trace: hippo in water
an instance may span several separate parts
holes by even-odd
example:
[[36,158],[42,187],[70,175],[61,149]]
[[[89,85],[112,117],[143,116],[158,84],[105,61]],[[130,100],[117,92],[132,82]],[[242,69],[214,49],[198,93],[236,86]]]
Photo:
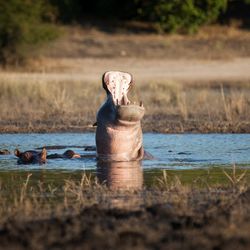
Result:
[[76,153],[72,150],[67,150],[62,154],[56,154],[58,153],[48,155],[47,158],[48,159],[54,159],[59,158],[66,159],[81,158],[81,155],[80,155]]
[[10,151],[6,149],[2,149],[1,151],[0,149],[0,155],[8,155],[12,153]]
[[33,164],[37,163],[42,164],[46,163],[47,153],[46,149],[44,148],[43,147],[42,151],[29,150],[30,151],[21,152],[17,149],[15,149],[14,153],[18,158],[18,164]]
[[105,161],[132,161],[141,160],[144,155],[144,151],[142,141],[141,119],[143,118],[145,110],[141,102],[140,105],[130,104],[130,102],[127,95],[130,88],[133,84],[133,79],[131,74],[124,72],[114,71],[110,71],[103,74],[102,81],[103,87],[108,95],[106,100],[97,113],[97,121],[96,138],[97,156],[98,160]]

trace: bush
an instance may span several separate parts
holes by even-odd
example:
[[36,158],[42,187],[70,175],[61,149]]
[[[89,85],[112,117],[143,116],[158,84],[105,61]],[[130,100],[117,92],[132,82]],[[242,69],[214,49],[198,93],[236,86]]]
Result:
[[240,21],[239,24],[241,24],[241,27],[246,28],[250,28],[250,0],[236,0],[232,1],[229,1],[227,11],[221,15],[219,19],[220,23],[226,24],[230,24],[231,22],[231,20],[236,20]]
[[88,0],[80,1],[82,0],[49,0],[52,6],[53,5],[58,11],[58,16],[60,21],[64,23],[69,23],[73,22],[78,21],[80,20],[85,10],[84,5],[86,5],[86,2],[92,2]]
[[221,12],[226,9],[227,5],[227,0],[176,0],[172,1],[158,0],[136,0],[140,5],[138,12],[140,18],[147,21],[154,22],[156,26],[159,31],[168,32],[185,32],[191,33],[196,31],[199,26],[215,21]]
[[87,16],[103,18],[114,19],[129,19],[136,16],[137,13],[136,2],[135,0],[118,1],[116,0],[83,0],[85,1],[77,0],[50,0],[50,3],[54,6],[58,8],[59,12],[59,18],[63,23],[77,22],[81,21]]
[[0,0],[0,61],[4,63],[11,63],[18,62],[22,61],[25,57],[24,49],[26,46],[35,45],[40,43],[44,41],[48,41],[55,38],[58,34],[56,30],[49,23],[54,16],[53,9],[43,0],[38,0],[34,1],[30,0]]

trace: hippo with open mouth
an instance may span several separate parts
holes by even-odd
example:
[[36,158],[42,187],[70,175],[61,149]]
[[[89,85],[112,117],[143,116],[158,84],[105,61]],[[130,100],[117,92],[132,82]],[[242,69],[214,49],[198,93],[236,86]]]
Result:
[[144,116],[145,110],[141,102],[140,105],[131,104],[127,95],[133,83],[133,79],[131,74],[125,72],[113,71],[109,71],[103,74],[102,81],[103,87],[108,95],[106,100],[97,113],[97,124],[96,137],[97,157],[99,161],[132,161],[141,160],[144,155],[143,142],[141,124],[141,120]]

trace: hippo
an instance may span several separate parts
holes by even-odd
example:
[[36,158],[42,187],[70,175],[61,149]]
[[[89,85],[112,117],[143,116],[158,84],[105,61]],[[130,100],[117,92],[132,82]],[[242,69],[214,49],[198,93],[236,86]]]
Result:
[[21,152],[17,149],[15,149],[14,154],[19,158],[17,162],[19,163],[17,164],[33,164],[37,163],[42,164],[46,163],[47,153],[46,149],[44,148],[43,147],[42,151],[37,151],[31,150],[23,152]]
[[141,119],[143,118],[145,111],[142,102],[138,105],[130,103],[127,95],[133,83],[132,75],[129,73],[117,71],[108,71],[103,74],[102,81],[103,87],[107,94],[107,98],[103,105],[100,108],[97,114],[96,142],[97,158],[100,161],[137,161],[142,159],[144,155],[142,131],[141,126]]
[[62,154],[56,154],[58,153],[48,155],[47,158],[48,159],[54,159],[58,158],[67,159],[77,158],[81,158],[82,157],[78,154],[77,154],[72,150],[67,150]]
[[8,155],[12,153],[10,151],[6,149],[2,149],[1,151],[0,149],[0,155]]

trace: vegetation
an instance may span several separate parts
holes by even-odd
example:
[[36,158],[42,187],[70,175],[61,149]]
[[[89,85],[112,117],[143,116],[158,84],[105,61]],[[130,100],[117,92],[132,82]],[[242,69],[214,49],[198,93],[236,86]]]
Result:
[[[150,189],[144,188],[137,190],[123,190],[111,191],[105,186],[89,175],[83,174],[79,181],[67,179],[62,185],[52,184],[45,184],[42,179],[39,183],[31,184],[33,176],[27,172],[27,180],[18,185],[11,178],[11,185],[7,186],[1,178],[0,195],[0,249],[56,249],[60,248],[73,249],[83,248],[90,249],[116,249],[122,246],[123,249],[150,249],[154,248],[161,249],[179,249],[183,248],[194,249],[236,249],[249,249],[250,244],[249,237],[249,225],[250,189],[242,174],[227,174],[231,187],[219,186],[200,189],[183,185],[178,178],[171,178],[164,173]],[[234,180],[234,176],[239,178]]]
[[51,4],[57,7],[59,11],[59,19],[65,22],[82,21],[86,19],[86,16],[93,16],[101,18],[124,20],[141,20],[155,24],[158,30],[166,32],[191,32],[197,30],[201,25],[213,22],[218,20],[218,18],[226,19],[235,18],[244,20],[249,18],[248,14],[247,14],[250,8],[249,4],[249,0],[240,0],[236,1],[226,0],[187,0],[183,1],[179,0],[172,1],[158,0],[135,0],[121,1],[109,0],[81,1],[77,0],[73,1],[63,0],[50,0]]
[[[117,69],[131,72],[135,80],[135,88],[131,90],[132,100],[138,102],[142,100],[146,108],[146,114],[143,120],[143,130],[167,133],[198,132],[250,132],[250,90],[249,79],[250,33],[232,27],[228,28],[219,26],[205,28],[194,36],[176,35],[162,36],[150,34],[136,34],[130,35],[118,33],[112,35],[93,29],[74,27],[67,28],[67,35],[40,51],[41,59],[32,61],[22,72],[11,72],[5,71],[0,73],[0,132],[9,132],[94,131],[92,125],[96,120],[96,112],[105,98],[105,93],[101,86],[101,75],[104,71],[114,67]],[[233,60],[231,58],[243,58]]]
[[[154,131],[166,133],[191,131],[196,132],[249,132],[250,106],[249,98],[250,94],[250,87],[249,83],[237,84],[226,84],[224,86],[215,82],[206,84],[195,84],[187,86],[176,82],[149,82],[144,85],[140,84],[137,85],[137,92],[132,91],[130,100],[139,102],[139,95],[136,93],[143,93],[142,99],[146,106],[146,115],[143,121],[143,127],[144,131]],[[81,80],[65,80],[58,77],[49,79],[38,77],[35,81],[33,77],[21,80],[18,74],[11,80],[6,81],[3,77],[0,83],[1,128],[1,132],[40,132],[45,131],[49,132],[58,131],[84,131],[93,130],[92,125],[95,121],[96,117],[96,112],[105,98],[105,92],[102,90],[99,82],[81,82]]]
[[198,29],[201,25],[205,24],[210,23],[216,20],[222,11],[225,11],[227,4],[226,0],[213,1],[209,0],[204,1],[190,0],[184,1],[180,0],[174,1],[167,1],[158,0],[154,1],[142,1],[142,7],[138,10],[141,17],[152,22],[156,24],[159,31],[165,32],[187,32],[192,33]]
[[31,50],[31,45],[36,45],[42,42],[49,41],[55,38],[58,33],[55,28],[48,24],[53,18],[53,10],[47,5],[45,1],[41,0],[36,1],[24,0],[11,0],[7,1],[3,0],[0,0],[0,61],[4,63],[12,63],[16,64],[23,60],[28,50]]
[[173,1],[156,0],[152,1],[144,0],[130,0],[126,1],[104,0],[87,1],[73,0],[40,0],[36,1],[24,0],[12,0],[8,1],[0,0],[0,62],[7,64],[9,63],[16,64],[23,60],[27,54],[35,45],[52,40],[58,36],[58,30],[52,24],[57,22],[70,23],[83,23],[90,17],[94,24],[96,19],[104,19],[126,21],[137,20],[149,23],[155,27],[155,30],[162,32],[173,32],[192,33],[198,30],[201,25],[217,22],[229,22],[232,18],[240,19],[244,27],[249,24],[249,14],[250,5],[249,0],[240,0],[236,1],[224,0],[187,0],[183,1],[179,0]]

